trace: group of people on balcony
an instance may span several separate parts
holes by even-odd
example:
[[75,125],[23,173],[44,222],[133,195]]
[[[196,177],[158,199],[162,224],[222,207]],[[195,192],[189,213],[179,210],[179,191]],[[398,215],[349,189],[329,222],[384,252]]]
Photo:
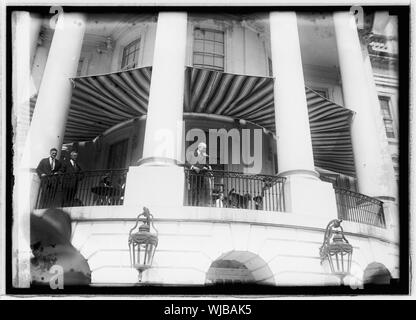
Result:
[[[82,170],[81,166],[77,163],[78,153],[76,150],[72,150],[68,159],[61,161],[56,158],[58,152],[56,148],[51,148],[49,157],[42,159],[37,166],[36,171],[41,181],[41,187],[42,193],[40,201],[40,207],[47,207],[55,204],[55,199],[61,182],[62,184],[62,206],[74,206],[76,201],[75,196],[78,188],[78,184],[82,177],[80,174]],[[58,178],[58,174],[66,174],[62,182]]]
[[37,166],[36,171],[40,179],[40,192],[38,198],[37,208],[61,207],[68,207],[90,205],[121,205],[124,197],[125,178],[125,174],[112,174],[108,171],[88,172],[84,171],[78,162],[78,151],[72,150],[69,154],[69,158],[62,160],[57,159],[57,148],[51,148],[49,157],[42,159]]

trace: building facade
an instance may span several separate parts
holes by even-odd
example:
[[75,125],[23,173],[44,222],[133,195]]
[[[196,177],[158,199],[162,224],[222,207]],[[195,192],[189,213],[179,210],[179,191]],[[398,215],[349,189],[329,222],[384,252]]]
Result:
[[[61,208],[71,217],[70,241],[89,264],[91,285],[135,284],[138,272],[131,267],[127,239],[136,217],[146,206],[154,216],[159,242],[151,268],[143,273],[143,281],[158,284],[202,285],[219,282],[250,282],[275,285],[336,285],[341,281],[322,266],[319,251],[328,222],[339,218],[353,250],[351,272],[344,281],[354,286],[380,279],[385,282],[399,278],[398,179],[398,128],[397,21],[387,13],[379,12],[367,16],[363,27],[358,27],[350,12],[304,13],[277,11],[246,15],[217,14],[195,14],[191,12],[162,12],[155,14],[100,14],[66,13],[53,20],[20,11],[14,15],[15,47],[20,49],[14,64],[14,88],[17,95],[26,98],[14,104],[16,136],[15,163],[19,169],[15,193],[18,203],[13,214],[22,227],[14,232],[15,280],[17,286],[26,286],[36,277],[18,262],[28,260],[33,253],[24,237],[31,229],[26,214],[31,211],[40,218],[51,208]],[[58,158],[65,161],[72,150],[78,151],[78,161],[83,170],[70,204],[63,201],[67,172],[46,181],[38,177],[33,171],[53,146],[58,149]],[[200,141],[206,142],[213,172],[209,179],[209,195],[204,201],[200,199],[205,179],[189,169],[190,156]],[[56,189],[52,198],[46,187],[53,179]],[[110,182],[107,189],[99,188],[105,178]]]

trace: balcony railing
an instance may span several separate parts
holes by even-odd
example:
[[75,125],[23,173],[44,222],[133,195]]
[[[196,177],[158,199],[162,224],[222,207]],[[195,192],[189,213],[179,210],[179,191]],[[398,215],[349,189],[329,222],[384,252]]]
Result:
[[235,172],[223,171],[214,171],[198,173],[192,170],[185,169],[186,179],[185,205],[190,206],[238,208],[243,209],[274,211],[284,211],[285,209],[283,188],[284,178],[268,175],[247,174]]
[[338,188],[334,188],[335,192],[338,211],[338,215],[340,219],[362,223],[379,227],[384,228],[386,227],[385,218],[383,208],[383,202],[365,195],[345,189]]
[[107,205],[122,205],[124,200],[124,193],[127,169],[113,169],[111,170],[106,170],[86,171],[78,173],[66,173],[43,177],[41,179],[40,187],[35,208],[38,209],[56,207],[94,206]]

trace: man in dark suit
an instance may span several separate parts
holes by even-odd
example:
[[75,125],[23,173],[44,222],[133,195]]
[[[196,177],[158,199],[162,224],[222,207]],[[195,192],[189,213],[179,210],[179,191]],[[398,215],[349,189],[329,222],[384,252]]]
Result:
[[36,170],[39,177],[41,178],[45,176],[56,174],[61,172],[62,166],[61,162],[57,159],[56,160],[57,153],[57,149],[53,147],[50,151],[50,156],[47,158],[42,159],[39,163]]
[[69,160],[66,161],[63,166],[63,172],[65,173],[63,181],[63,206],[72,206],[76,205],[75,200],[75,196],[77,192],[78,187],[78,183],[82,178],[81,173],[82,169],[77,161],[78,154],[76,150],[71,151]]
[[188,164],[188,166],[194,173],[193,177],[191,181],[191,201],[192,205],[197,206],[212,206],[213,175],[211,166],[209,164],[209,157],[206,151],[207,145],[202,141],[193,155],[192,165]]
[[50,156],[41,160],[37,166],[36,171],[38,175],[41,180],[40,197],[40,208],[45,208],[53,206],[54,204],[59,182],[57,174],[61,173],[62,167],[62,163],[56,158],[57,154],[57,149],[53,147],[50,151]]

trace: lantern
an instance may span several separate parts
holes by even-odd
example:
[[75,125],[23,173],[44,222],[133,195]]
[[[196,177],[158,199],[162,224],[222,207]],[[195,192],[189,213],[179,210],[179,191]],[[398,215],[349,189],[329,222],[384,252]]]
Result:
[[328,225],[326,229],[323,244],[320,249],[320,256],[322,265],[326,264],[331,273],[341,278],[341,284],[345,276],[346,276],[350,273],[353,248],[352,246],[345,237],[343,229],[341,225],[342,220],[334,219]]
[[[148,208],[144,207],[143,212],[137,217],[135,226],[130,230],[128,243],[130,256],[131,267],[136,269],[139,273],[139,282],[141,282],[143,272],[151,267],[153,262],[153,259],[158,242],[157,231],[153,224],[153,216],[150,212]],[[139,224],[139,221],[143,221],[143,224],[139,227],[138,232],[133,232]],[[157,233],[150,233],[150,224],[152,227]]]

